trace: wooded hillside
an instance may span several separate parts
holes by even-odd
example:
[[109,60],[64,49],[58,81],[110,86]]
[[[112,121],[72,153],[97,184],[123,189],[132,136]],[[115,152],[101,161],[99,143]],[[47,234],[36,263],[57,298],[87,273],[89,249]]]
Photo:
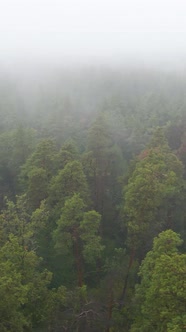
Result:
[[58,69],[44,72],[21,75],[4,75],[0,80],[0,304],[0,332],[46,331],[51,332],[138,332],[180,332],[186,329],[185,305],[186,301],[186,255],[185,251],[186,227],[186,97],[185,89],[186,75],[141,70],[94,68],[68,70]]

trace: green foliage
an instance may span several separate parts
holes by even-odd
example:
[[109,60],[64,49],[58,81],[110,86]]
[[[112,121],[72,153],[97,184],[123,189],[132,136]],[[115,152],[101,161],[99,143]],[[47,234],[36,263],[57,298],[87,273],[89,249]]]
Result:
[[49,197],[49,203],[53,208],[57,203],[57,208],[60,209],[64,204],[66,199],[72,197],[75,193],[79,193],[82,199],[83,198],[87,203],[88,197],[88,188],[86,178],[83,172],[82,166],[80,162],[76,160],[71,162],[67,163],[64,169],[60,170],[58,174],[53,178],[50,186]]
[[77,242],[77,237],[79,237],[78,230],[81,220],[82,220],[85,207],[85,205],[83,201],[79,196],[80,195],[76,194],[70,198],[65,201],[64,209],[63,207],[61,217],[59,220],[57,224],[58,226],[55,232],[55,236],[57,240],[56,244],[58,248],[62,246],[63,250],[71,249],[73,244],[73,240]]
[[182,243],[179,236],[171,230],[167,230],[167,231],[160,233],[159,237],[155,239],[152,251],[148,252],[147,256],[142,263],[140,270],[141,283],[136,288],[136,299],[138,306],[137,306],[135,323],[134,323],[130,331],[175,331],[183,331],[185,324],[185,312],[186,290],[185,276],[186,270],[186,255],[178,252],[177,246]]
[[23,165],[21,173],[21,180],[24,184],[27,183],[29,176],[30,172],[32,172],[33,168],[37,168],[45,170],[47,175],[48,180],[50,179],[54,172],[55,166],[54,168],[54,164],[56,153],[56,148],[53,140],[51,139],[46,139],[41,141],[40,141],[32,155],[28,158],[25,164]]
[[0,198],[0,207],[4,206],[3,205],[3,199],[6,195],[13,200],[15,193],[18,193],[20,186],[18,182],[18,178],[20,173],[20,168],[26,161],[26,160],[32,152],[34,148],[36,139],[36,132],[32,129],[20,127],[16,130],[8,131],[1,134],[0,137],[0,185],[1,189]]
[[102,312],[100,315],[100,307],[97,302],[96,302],[89,297],[88,291],[86,285],[81,287],[77,287],[72,290],[68,290],[64,287],[59,287],[57,291],[54,290],[52,296],[52,301],[50,301],[50,308],[48,318],[48,324],[50,332],[62,331],[63,332],[68,331],[72,332],[81,331],[85,331],[90,332],[97,331],[101,332],[104,328],[104,322],[105,318]]
[[21,246],[17,237],[10,235],[9,240],[0,249],[0,293],[1,297],[0,306],[0,315],[1,319],[0,323],[1,331],[6,332],[10,332],[23,331],[27,328],[27,331],[32,331],[32,327],[39,325],[45,319],[46,309],[45,304],[49,296],[47,287],[51,279],[51,274],[47,271],[39,272],[38,268],[40,261],[34,252],[35,251],[30,251],[25,247]]
[[78,149],[74,141],[72,140],[70,140],[66,142],[65,143],[60,150],[56,157],[56,161],[57,169],[63,169],[67,163],[74,161],[76,158],[77,160],[78,153]]
[[[172,206],[172,201],[182,196],[182,164],[172,152],[163,144],[161,146],[155,147],[145,151],[140,155],[133,172],[129,179],[128,184],[125,188],[125,205],[124,209],[128,220],[127,224],[129,235],[133,240],[133,242],[142,241],[146,242],[148,237],[153,237],[166,227],[170,227],[170,223],[174,222],[173,217],[170,222],[169,213]],[[161,214],[162,208],[163,210],[163,214]],[[174,214],[172,210],[170,214]]]
[[75,264],[78,275],[78,282],[80,286],[83,280],[83,272],[82,268],[83,258],[85,262],[94,263],[97,258],[100,257],[102,251],[105,247],[101,243],[101,238],[98,234],[100,225],[101,216],[95,211],[91,211],[85,212],[86,206],[79,194],[73,194],[75,195],[65,201],[64,207],[62,210],[61,217],[57,223],[57,228],[54,233],[54,237],[56,242],[56,248],[66,252],[70,251],[74,257]]
[[122,153],[120,146],[115,143],[115,138],[112,131],[112,125],[110,115],[105,112],[101,112],[97,117],[90,127],[88,134],[87,150],[82,157],[83,168],[86,175],[89,186],[94,209],[102,215],[102,220],[101,231],[104,237],[110,238],[110,235],[117,238],[117,232],[116,228],[113,228],[113,221],[118,212],[117,210],[120,203],[122,189],[117,177],[122,174],[125,166]]
[[100,228],[101,216],[99,213],[93,210],[93,211],[84,212],[83,219],[80,224],[80,237],[83,243],[83,256],[86,262],[90,262],[90,263],[94,262],[96,258],[100,257],[101,253],[104,248],[104,247],[101,243],[101,238],[98,234],[99,228]]
[[39,168],[33,167],[31,171],[29,172],[28,177],[28,185],[27,194],[29,202],[30,207],[31,205],[32,210],[34,210],[40,206],[41,201],[48,197],[48,179],[46,170],[42,168]]
[[0,257],[0,299],[1,297],[0,306],[0,314],[1,318],[0,325],[0,329],[2,332],[17,331],[23,331],[23,326],[28,324],[21,309],[22,305],[27,301],[27,287],[21,283],[21,274],[17,272],[14,266],[11,261],[4,261],[4,263]]
[[111,134],[110,136],[109,127],[107,121],[106,115],[103,113],[101,113],[97,118],[96,120],[90,129],[89,134],[89,142],[88,146],[90,151],[93,151],[94,155],[98,158],[101,158],[101,154],[105,151],[104,150],[112,145]]
[[37,252],[44,260],[48,258],[48,249],[50,248],[51,238],[52,226],[54,225],[50,225],[49,212],[45,201],[42,201],[40,207],[38,208],[32,213],[31,218],[30,228],[32,232],[32,239],[37,249]]
[[28,246],[30,243],[30,237],[32,236],[32,232],[29,226],[30,218],[30,217],[27,211],[27,202],[24,194],[23,196],[21,196],[17,197],[17,202],[15,203],[6,199],[6,207],[2,212],[0,216],[0,245],[4,245],[4,244],[8,239],[9,235],[12,234],[16,236],[17,237],[20,244]]

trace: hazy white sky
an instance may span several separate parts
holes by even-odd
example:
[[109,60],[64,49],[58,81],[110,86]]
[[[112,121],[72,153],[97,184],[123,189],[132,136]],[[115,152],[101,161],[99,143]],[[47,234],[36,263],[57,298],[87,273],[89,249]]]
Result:
[[69,58],[67,59],[109,58],[107,59],[146,57],[159,58],[168,56],[171,58],[175,56],[182,58],[186,57],[186,0],[0,0],[0,60],[4,58],[26,58],[30,59],[41,58],[46,59],[51,58],[62,59]]

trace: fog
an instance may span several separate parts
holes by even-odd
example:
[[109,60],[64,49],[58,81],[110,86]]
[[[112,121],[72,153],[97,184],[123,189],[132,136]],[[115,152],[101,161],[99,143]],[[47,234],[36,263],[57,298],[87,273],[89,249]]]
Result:
[[186,46],[185,42],[186,32],[186,4],[184,0],[114,0],[41,0],[1,0],[0,21],[0,64],[9,68],[13,68],[22,64],[53,65],[93,65],[97,64],[104,65],[124,65],[129,64],[137,66],[154,66],[164,68],[184,68],[186,63]]

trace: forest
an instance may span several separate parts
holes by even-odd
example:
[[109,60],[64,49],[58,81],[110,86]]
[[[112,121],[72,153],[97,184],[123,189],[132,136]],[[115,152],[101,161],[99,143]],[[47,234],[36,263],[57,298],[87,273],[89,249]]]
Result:
[[0,332],[186,332],[186,130],[186,73],[142,68],[104,67],[65,68],[56,66],[47,68],[7,71],[1,68],[0,73],[0,298]]

